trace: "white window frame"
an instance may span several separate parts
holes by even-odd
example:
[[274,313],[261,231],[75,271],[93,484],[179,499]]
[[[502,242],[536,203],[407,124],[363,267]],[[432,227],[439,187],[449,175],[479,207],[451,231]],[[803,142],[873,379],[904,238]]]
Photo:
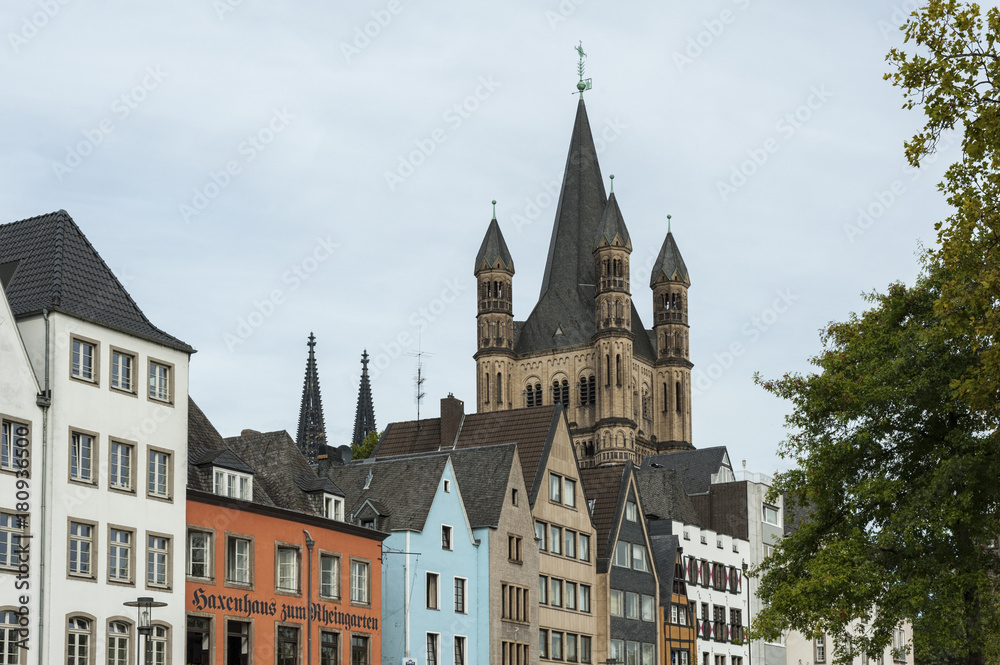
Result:
[[277,543],[275,553],[275,592],[287,594],[301,594],[301,551],[299,547],[289,544]]
[[425,594],[426,608],[432,610],[441,610],[441,600],[440,596],[441,586],[441,574],[429,571],[425,575]]
[[[187,539],[187,576],[202,579],[212,579],[212,554],[214,550],[212,542],[213,534],[207,531],[199,529],[189,529]],[[204,574],[195,574],[194,570],[195,560],[195,555],[199,550],[202,555],[203,559],[199,564],[204,566]],[[204,546],[196,546],[194,540],[199,537],[204,537]]]
[[324,512],[324,517],[340,522],[344,522],[344,499],[331,494],[324,494],[323,500]]
[[137,358],[135,354],[111,346],[110,388],[123,393],[134,394],[136,385],[135,378],[135,371]]
[[576,506],[576,481],[572,479],[563,477],[563,504],[568,507],[575,508]]
[[[762,504],[762,520],[764,524],[775,526],[781,526],[780,510],[778,507],[767,504]],[[769,514],[772,515],[772,519],[769,519]]]
[[109,439],[109,454],[108,480],[110,489],[132,492],[134,488],[134,478],[135,444],[115,439]]
[[441,525],[441,549],[444,550],[449,551],[453,550],[453,528],[449,525]]
[[363,560],[351,558],[351,591],[350,600],[352,604],[357,604],[370,605],[371,601],[371,567],[370,562]]
[[94,462],[97,454],[98,437],[95,433],[73,430],[70,436],[69,476],[71,481],[92,484],[96,484],[96,479]]
[[[322,598],[340,599],[341,595],[341,582],[342,572],[340,555],[321,551],[319,555],[320,570],[319,594]],[[332,569],[325,564],[332,563]]]
[[156,588],[169,588],[171,581],[171,537],[165,534],[147,532],[146,545],[146,586]]
[[152,359],[148,359],[148,386],[147,395],[150,400],[168,404],[172,403],[173,381],[173,365],[165,362]]
[[[133,559],[135,540],[135,534],[133,530],[111,525],[108,532],[108,581],[112,583],[129,584],[133,583]],[[123,542],[115,534],[123,534],[126,538]],[[125,576],[121,576],[122,566],[124,560]]]
[[[253,543],[252,539],[232,534],[226,534],[225,573],[225,582],[230,585],[247,586],[252,585],[253,581],[252,572],[253,572],[252,559]],[[236,577],[241,573],[245,573],[245,579],[241,580]],[[245,548],[245,552],[240,552],[241,544]],[[242,560],[244,567],[240,566]]]
[[84,616],[72,616],[68,618],[66,639],[67,649],[67,665],[90,665],[95,662],[92,653],[94,620]]
[[627,501],[625,507],[625,519],[630,522],[637,522],[637,504],[633,501]]
[[147,453],[147,472],[146,476],[147,496],[162,499],[170,499],[172,495],[171,491],[172,471],[172,453],[165,450],[149,447]]
[[251,501],[253,494],[253,475],[213,466],[213,494],[243,501]]
[[106,641],[107,645],[107,658],[106,663],[109,665],[129,665],[131,654],[131,624],[118,620],[108,622],[108,632]]
[[99,380],[98,370],[99,364],[99,342],[74,335],[71,338],[71,357],[70,372],[72,378],[86,383],[97,384]]
[[95,524],[88,522],[74,521],[70,520],[69,527],[68,566],[67,570],[70,577],[94,578],[94,558],[96,554]]
[[550,471],[550,495],[549,500],[556,503],[562,503],[562,481],[563,477]]
[[[30,444],[30,428],[26,423],[5,419],[0,419],[0,470],[15,473],[21,469],[26,468],[30,454],[29,448]],[[25,445],[19,445],[17,441],[26,441]],[[17,454],[20,449],[21,454]]]
[[19,563],[20,540],[25,530],[20,524],[20,519],[16,514],[5,512],[0,512],[0,545],[3,552],[0,559],[0,569],[9,570],[17,570]]

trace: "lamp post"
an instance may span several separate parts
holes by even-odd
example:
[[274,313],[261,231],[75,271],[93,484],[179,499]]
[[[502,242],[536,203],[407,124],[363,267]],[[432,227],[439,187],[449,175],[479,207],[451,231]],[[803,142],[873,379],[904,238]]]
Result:
[[305,542],[307,547],[308,553],[307,593],[306,595],[307,605],[306,609],[307,619],[307,665],[312,665],[311,654],[312,656],[312,621],[311,602],[312,580],[312,555],[315,542],[308,531],[303,529],[306,538]]
[[[152,608],[164,607],[168,604],[160,601],[156,601],[151,597],[140,597],[136,600],[123,603],[124,606],[137,608],[137,633],[145,637],[144,644],[145,658],[141,660],[146,665],[150,665],[150,646],[149,641],[152,631]],[[139,662],[138,651],[138,638],[137,641],[137,663]]]

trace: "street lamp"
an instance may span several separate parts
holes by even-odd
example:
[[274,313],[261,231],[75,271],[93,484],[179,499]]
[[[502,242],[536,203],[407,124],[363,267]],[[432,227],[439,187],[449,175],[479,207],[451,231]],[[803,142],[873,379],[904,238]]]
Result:
[[303,531],[308,552],[307,567],[307,592],[306,596],[307,604],[306,608],[307,622],[307,664],[312,665],[312,601],[311,603],[312,595],[312,555],[315,542],[311,535],[307,530],[303,529]]
[[[145,637],[145,657],[143,661],[146,665],[150,665],[150,656],[149,641],[152,631],[152,608],[164,607],[168,604],[160,601],[156,601],[151,597],[140,597],[136,600],[123,603],[124,606],[137,608],[137,633]],[[137,642],[137,662],[139,661],[138,654],[138,639]]]

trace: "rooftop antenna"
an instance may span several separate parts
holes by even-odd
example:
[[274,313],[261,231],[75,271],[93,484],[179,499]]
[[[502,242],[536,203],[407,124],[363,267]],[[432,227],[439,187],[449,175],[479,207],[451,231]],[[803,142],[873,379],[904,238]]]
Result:
[[583,79],[585,68],[584,59],[587,55],[582,48],[582,42],[581,40],[575,49],[579,56],[578,69],[579,81],[577,85],[577,89],[582,101],[584,91],[592,89],[592,78]]
[[419,428],[421,403],[426,394],[423,387],[426,380],[425,374],[422,367],[422,360],[423,356],[432,356],[430,354],[421,350],[420,336],[418,332],[418,351],[408,353],[408,355],[413,356],[417,358],[417,370],[414,378],[415,386],[415,394],[417,409],[417,419]]

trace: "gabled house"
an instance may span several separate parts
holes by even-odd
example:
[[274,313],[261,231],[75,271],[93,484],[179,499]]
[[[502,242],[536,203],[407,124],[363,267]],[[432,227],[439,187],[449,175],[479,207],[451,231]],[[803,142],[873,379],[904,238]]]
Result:
[[596,557],[599,601],[597,605],[598,635],[597,662],[604,662],[608,660],[639,665],[653,665],[658,662],[659,628],[659,584],[657,571],[653,564],[651,543],[648,535],[633,465],[627,461],[624,466],[610,466],[582,469],[581,476],[596,529]]
[[529,506],[533,518],[539,557],[536,586],[529,592],[529,606],[538,608],[538,631],[536,635],[524,635],[524,631],[517,631],[515,639],[504,643],[500,659],[496,661],[502,665],[542,661],[594,663],[596,625],[594,595],[596,576],[594,548],[595,532],[586,502],[568,424],[561,404],[524,409],[467,414],[461,401],[450,396],[442,401],[442,418],[391,424],[386,428],[373,454],[380,459],[422,452],[478,449],[500,443],[516,443]]

